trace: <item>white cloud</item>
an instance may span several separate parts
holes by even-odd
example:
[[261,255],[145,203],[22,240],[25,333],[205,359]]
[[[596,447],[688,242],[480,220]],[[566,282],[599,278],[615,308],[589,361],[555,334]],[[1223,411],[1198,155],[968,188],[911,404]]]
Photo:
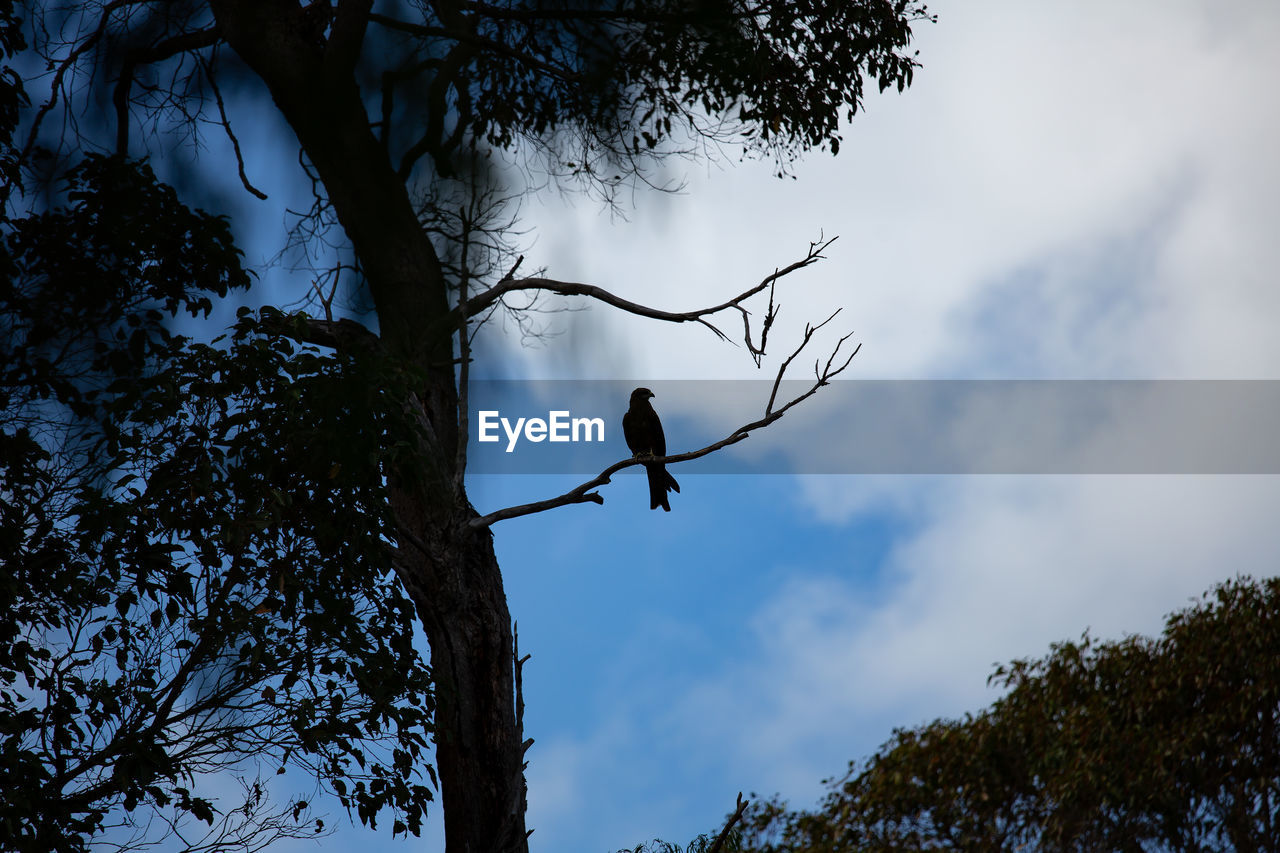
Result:
[[[815,153],[797,167],[797,181],[773,179],[765,165],[748,163],[691,175],[685,197],[640,196],[630,222],[613,224],[602,236],[602,213],[589,202],[529,206],[543,240],[531,254],[555,276],[596,282],[650,304],[686,310],[737,291],[798,256],[820,231],[841,236],[825,263],[792,277],[782,289],[783,314],[772,339],[780,354],[804,324],[844,304],[843,323],[867,344],[856,368],[860,376],[1113,376],[1272,375],[1277,351],[1275,287],[1263,287],[1280,254],[1271,240],[1279,202],[1280,105],[1270,92],[1280,61],[1271,47],[1280,35],[1280,9],[1262,4],[1140,3],[1027,8],[993,1],[942,6],[940,23],[918,28],[923,67],[909,92],[875,97],[850,127],[839,159]],[[694,378],[754,375],[745,351],[718,343],[703,328],[654,324],[597,307],[571,324],[592,324],[606,324],[609,359],[584,358],[570,336],[549,345],[556,372],[615,377],[628,363],[634,375]],[[999,347],[1000,319],[1011,298],[1038,345],[1020,353]],[[1136,252],[1145,254],[1139,267],[1119,263]],[[1223,323],[1236,325],[1230,341],[1222,340]],[[1114,300],[1123,310],[1100,314]]]
[[864,755],[890,733],[886,720],[903,726],[982,707],[997,695],[985,685],[993,663],[1045,654],[1051,642],[1079,637],[1084,629],[1104,638],[1160,631],[1164,617],[1219,581],[1239,573],[1272,573],[1280,537],[1273,520],[1280,503],[1280,477],[1142,477],[1017,478],[981,477],[873,481],[867,495],[856,478],[824,478],[814,483],[827,503],[840,482],[848,483],[853,511],[869,505],[883,512],[885,495],[908,515],[904,536],[891,549],[878,580],[799,571],[753,615],[754,645],[707,682],[690,687],[676,711],[686,744],[728,760],[726,775],[761,780],[803,800],[815,792],[818,778],[839,771],[844,761]]

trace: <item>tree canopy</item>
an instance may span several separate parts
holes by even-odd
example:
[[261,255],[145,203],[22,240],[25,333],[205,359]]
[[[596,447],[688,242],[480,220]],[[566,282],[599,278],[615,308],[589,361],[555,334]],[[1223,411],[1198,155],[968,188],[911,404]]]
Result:
[[[723,339],[722,317],[743,318],[750,356],[764,357],[778,280],[819,260],[827,241],[728,300],[680,313],[623,300],[602,287],[518,273],[508,202],[545,175],[610,199],[620,186],[650,180],[665,157],[730,152],[771,158],[782,172],[805,149],[838,150],[844,121],[860,110],[866,83],[905,89],[917,68],[910,27],[929,16],[916,0],[619,0],[597,4],[565,0],[100,0],[61,4],[0,2],[0,133],[5,256],[0,306],[3,342],[0,493],[5,497],[2,681],[4,844],[32,849],[76,849],[113,822],[163,834],[191,817],[213,831],[189,850],[312,831],[303,798],[266,813],[256,772],[299,766],[370,827],[389,808],[393,832],[418,832],[428,801],[439,791],[448,850],[526,850],[522,670],[490,531],[498,520],[603,498],[598,491],[630,458],[562,496],[481,515],[466,496],[467,382],[474,333],[515,292],[586,298],[657,321],[701,323]],[[213,197],[235,181],[258,198],[235,127],[247,110],[271,109],[293,135],[267,144],[292,146],[314,202],[280,243],[315,261],[314,272],[279,304],[240,313],[233,330],[189,331],[232,293],[253,286],[224,218],[189,208],[146,164],[165,160],[188,192]],[[833,351],[808,392],[790,401],[768,400],[763,416],[710,447],[667,458],[669,465],[711,452],[772,423],[849,365]],[[217,805],[200,788],[218,771],[245,772],[243,802]],[[192,159],[211,127],[226,136],[231,156]],[[362,321],[333,314],[342,294],[372,307]],[[769,290],[769,305],[754,329],[744,302]],[[431,652],[429,670],[412,643],[420,626]]]
[[[369,824],[386,805],[400,827],[417,829],[431,792],[414,768],[425,753],[432,701],[427,670],[414,648],[412,607],[388,574],[386,501],[372,461],[391,458],[407,444],[394,441],[404,417],[379,398],[393,383],[339,356],[298,349],[245,314],[224,345],[197,344],[164,326],[177,311],[207,314],[212,300],[249,284],[223,220],[186,209],[145,168],[92,156],[69,176],[69,206],[11,223],[6,242],[9,262],[0,283],[0,432],[6,464],[0,470],[0,611],[0,736],[6,744],[0,764],[0,834],[6,849],[73,850],[113,825],[142,840],[156,841],[146,812],[165,810],[164,832],[192,817],[208,826],[194,850],[324,829],[306,823],[307,803],[298,796],[273,812],[259,775],[301,766]],[[243,779],[244,802],[215,804],[198,790],[200,777],[223,769]]]
[[790,811],[780,800],[753,807],[747,849],[765,851],[973,850],[1116,851],[1273,851],[1280,848],[1280,754],[1275,747],[1280,709],[1280,580],[1239,578],[1214,587],[1198,604],[1169,616],[1162,636],[1103,642],[1090,638],[1056,644],[1044,659],[1016,661],[995,671],[991,679],[1009,691],[986,711],[898,732],[873,756],[830,784],[830,792],[817,811]]

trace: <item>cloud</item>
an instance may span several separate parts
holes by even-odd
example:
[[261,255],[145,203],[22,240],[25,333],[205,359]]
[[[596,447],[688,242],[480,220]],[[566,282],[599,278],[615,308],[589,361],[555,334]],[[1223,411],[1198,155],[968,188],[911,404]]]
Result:
[[[793,276],[778,291],[784,309],[772,336],[778,359],[809,321],[846,306],[838,326],[866,344],[856,368],[861,377],[1048,376],[1072,377],[1274,375],[1280,337],[1269,332],[1280,298],[1262,279],[1280,258],[1271,235],[1278,214],[1280,166],[1273,154],[1280,132],[1280,104],[1269,93],[1280,62],[1270,47],[1280,36],[1280,9],[1259,4],[1133,3],[1120,8],[1099,2],[1013,11],[995,0],[942,8],[940,23],[918,28],[923,67],[907,94],[875,96],[849,128],[840,158],[814,154],[799,165],[795,181],[773,179],[764,165],[748,163],[690,174],[686,196],[639,194],[629,222],[614,222],[601,237],[601,212],[589,202],[545,201],[533,214],[543,241],[533,252],[552,276],[598,283],[634,299],[679,311],[711,303],[743,289],[798,256],[818,234],[840,235],[826,262]],[[590,314],[636,377],[715,378],[756,375],[744,350],[718,343],[704,328],[658,324],[597,308]],[[557,370],[614,379],[624,368],[615,361],[565,357]],[[1015,321],[1034,345],[1017,349],[999,346]],[[740,336],[740,321],[731,317],[725,330]],[[1222,341],[1224,323],[1239,331]]]
[[[679,841],[710,828],[739,791],[780,792],[798,805],[812,805],[821,791],[819,782],[873,751],[894,728],[981,709],[999,694],[986,683],[995,663],[1044,655],[1053,641],[1078,638],[1085,629],[1104,639],[1161,631],[1164,618],[1219,581],[1239,573],[1269,574],[1280,551],[1280,532],[1273,523],[1280,504],[1280,477],[1152,477],[802,477],[793,500],[800,511],[822,509],[822,527],[855,526],[869,515],[891,536],[881,555],[869,544],[812,560],[802,557],[804,530],[787,527],[792,547],[764,547],[749,571],[757,594],[731,611],[747,628],[735,641],[677,607],[655,625],[629,620],[625,649],[602,672],[582,668],[578,677],[594,682],[592,724],[542,736],[530,756],[530,823],[549,847],[595,848],[634,843],[655,833]],[[708,629],[721,639],[715,654],[679,664],[681,647],[698,643]]]
[[[782,314],[771,334],[775,366],[810,321],[845,306],[826,343],[851,328],[864,345],[849,378],[1277,378],[1280,362],[1277,224],[1280,220],[1280,104],[1271,91],[1280,72],[1280,8],[1273,4],[1091,0],[1055,8],[980,1],[940,6],[941,22],[918,30],[923,67],[908,94],[873,97],[847,133],[840,157],[810,156],[792,181],[775,181],[763,165],[691,173],[686,197],[641,198],[629,220],[604,230],[591,204],[541,209],[539,258],[552,276],[604,285],[629,298],[677,311],[713,303],[801,255],[809,240],[839,234],[827,260],[779,286]],[[820,780],[881,743],[893,728],[982,707],[996,695],[985,683],[994,662],[1038,654],[1088,628],[1103,637],[1159,632],[1164,615],[1237,572],[1274,573],[1280,479],[1261,477],[811,477],[799,479],[795,508],[826,532],[872,527],[888,540],[881,553],[823,554],[811,563],[795,554],[814,531],[788,526],[749,570],[777,580],[740,612],[748,637],[701,671],[659,683],[665,702],[638,707],[625,696],[603,709],[604,727],[565,735],[543,758],[554,791],[576,791],[582,809],[555,813],[607,827],[617,816],[611,780],[630,776],[629,789],[713,790],[695,806],[652,796],[649,826],[699,826],[740,786],[811,802]],[[662,325],[599,309],[575,318],[600,323],[604,333],[556,365],[571,375],[613,378],[761,378],[745,353],[696,327]],[[671,394],[662,402],[664,419],[700,412],[701,400]],[[610,361],[585,357],[607,341]],[[561,832],[545,821],[543,843]]]
[[982,707],[998,695],[985,684],[994,663],[1046,653],[1051,642],[1079,637],[1086,629],[1101,637],[1159,633],[1165,616],[1217,582],[1238,573],[1269,574],[1280,545],[1273,518],[1280,503],[1280,477],[1104,477],[1052,478],[879,478],[865,488],[856,478],[816,478],[806,484],[827,506],[843,481],[847,487],[849,512],[895,505],[907,515],[904,535],[893,545],[876,576],[796,571],[750,617],[755,642],[703,683],[691,685],[673,712],[686,749],[702,749],[728,763],[725,772],[804,799],[816,793],[817,779],[838,772],[846,760],[863,756],[889,734],[889,725],[909,725]]
[[[827,261],[787,280],[778,290],[783,312],[771,335],[775,366],[810,321],[845,306],[826,343],[851,328],[864,345],[849,378],[1276,378],[1280,363],[1277,224],[1280,220],[1280,104],[1271,91],[1280,72],[1280,9],[1275,4],[1088,0],[1056,9],[987,2],[944,5],[940,24],[920,28],[922,69],[908,94],[874,97],[848,131],[840,158],[812,155],[787,182],[752,164],[690,174],[687,196],[641,197],[628,222],[610,222],[588,201],[529,208],[541,238],[526,263],[556,278],[592,282],[651,305],[681,311],[717,302],[803,254],[809,240],[839,234]],[[733,615],[747,625],[746,638],[694,671],[657,677],[637,661],[613,663],[609,681],[634,687],[600,699],[600,724],[542,734],[531,758],[531,823],[547,848],[632,843],[665,827],[698,830],[727,807],[740,786],[811,802],[821,779],[877,746],[894,727],[980,708],[997,695],[985,683],[994,662],[1045,654],[1049,643],[1091,630],[1102,637],[1159,632],[1164,615],[1236,572],[1272,573],[1279,544],[1280,481],[1273,477],[814,477],[801,479],[793,508],[826,532],[872,526],[887,540],[882,553],[826,553],[811,561],[796,555],[813,530],[787,526],[744,571],[776,580]],[[565,320],[568,335],[516,356],[561,376],[638,379],[760,377],[742,348],[724,345],[702,328],[652,323],[598,307]],[[704,400],[673,394],[662,400],[663,419],[697,415]],[[633,642],[655,641],[654,658],[673,649],[648,633]]]

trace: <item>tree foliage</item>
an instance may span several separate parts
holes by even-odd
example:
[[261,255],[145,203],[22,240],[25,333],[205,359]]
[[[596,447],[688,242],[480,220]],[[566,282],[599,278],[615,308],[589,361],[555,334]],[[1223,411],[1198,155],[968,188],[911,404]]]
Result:
[[1280,756],[1276,740],[1280,706],[1280,578],[1258,581],[1242,578],[1218,585],[1196,605],[1170,616],[1162,636],[1103,643],[1089,637],[1055,645],[1048,656],[998,668],[992,678],[1009,692],[983,713],[900,731],[872,757],[832,783],[830,792],[818,811],[790,811],[776,800],[753,810],[750,849],[763,851],[971,850],[1115,851],[1274,851],[1280,849]]
[[[439,68],[428,87],[428,103],[433,110],[406,130],[416,138],[409,154],[432,153],[439,165],[468,138],[509,149],[519,138],[549,144],[564,130],[583,155],[568,168],[588,173],[597,157],[606,156],[634,164],[689,135],[742,144],[783,164],[805,149],[825,147],[838,152],[841,118],[851,118],[862,103],[864,75],[875,79],[880,89],[909,86],[917,62],[908,50],[911,21],[926,14],[924,7],[912,2],[839,3],[781,0],[615,0],[599,3],[555,0],[548,2],[480,3],[419,6],[426,14],[416,21],[409,3],[372,21],[399,36],[386,93],[415,78],[426,64]],[[393,118],[409,119],[384,108],[384,136]]]
[[[466,496],[467,380],[473,335],[513,292],[588,298],[659,321],[700,323],[725,337],[707,316],[742,314],[751,358],[763,358],[777,280],[818,260],[827,240],[738,296],[700,311],[672,313],[619,298],[601,287],[516,274],[509,202],[546,174],[612,198],[619,186],[650,180],[666,157],[734,151],[773,158],[781,172],[805,149],[838,149],[842,122],[861,108],[865,83],[901,90],[912,81],[911,26],[928,15],[918,0],[116,0],[23,4],[24,27],[14,28],[13,4],[0,0],[0,48],[32,76],[0,72],[6,219],[4,414],[6,520],[4,605],[12,615],[4,653],[5,832],[29,847],[78,845],[120,812],[127,823],[143,805],[213,823],[215,806],[196,789],[211,770],[300,763],[366,823],[390,808],[393,830],[416,832],[437,775],[449,851],[526,851],[521,669],[490,529],[498,520],[601,497],[597,491],[628,459],[565,496],[481,515]],[[224,221],[190,210],[127,158],[162,154],[188,187],[218,194],[235,179],[260,199],[232,119],[273,109],[289,132],[267,144],[297,146],[298,173],[315,198],[283,245],[315,265],[315,277],[288,294],[324,317],[273,307],[242,315],[228,337],[178,335],[177,315],[205,316],[229,291],[249,284]],[[765,404],[765,415],[692,459],[769,425],[849,365],[832,354],[804,396]],[[203,146],[210,126],[226,133],[228,157],[186,158],[183,145]],[[249,815],[261,788],[249,778],[242,831],[291,826]],[[768,289],[770,301],[754,337],[744,301]],[[342,295],[369,307],[361,322],[332,314]],[[431,678],[410,643],[416,622],[430,643]],[[434,738],[434,768],[421,755],[427,732]],[[306,809],[294,801],[282,814],[297,820]]]
[[[0,847],[36,851],[81,849],[95,834],[120,823],[140,841],[190,818],[208,825],[201,844],[257,843],[323,828],[297,795],[271,817],[261,773],[303,767],[367,823],[389,807],[399,828],[417,831],[430,792],[420,781],[431,703],[428,673],[415,651],[412,607],[387,575],[388,514],[378,466],[408,446],[404,412],[385,401],[395,382],[343,357],[298,348],[245,312],[227,342],[209,346],[173,333],[165,325],[180,311],[203,316],[216,298],[249,282],[223,220],[186,208],[143,167],[92,156],[70,176],[66,206],[11,223],[4,237],[8,261],[0,285],[0,553],[0,804]],[[219,769],[244,776],[244,804],[216,811],[205,781]]]

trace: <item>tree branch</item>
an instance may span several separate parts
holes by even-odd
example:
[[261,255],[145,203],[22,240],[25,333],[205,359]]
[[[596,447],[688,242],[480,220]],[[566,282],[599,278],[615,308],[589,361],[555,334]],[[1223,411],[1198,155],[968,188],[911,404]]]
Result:
[[[469,118],[470,104],[466,86],[458,81],[459,74],[474,56],[474,48],[457,43],[439,64],[439,70],[429,86],[426,100],[427,126],[422,136],[404,155],[397,171],[402,181],[407,181],[417,160],[427,153],[431,154],[441,174],[452,175],[452,170],[447,161],[448,152],[459,143]],[[449,110],[447,100],[448,90],[453,87],[458,96],[455,130],[448,139],[441,139]]]
[[728,340],[727,336],[706,318],[726,310],[736,310],[742,314],[746,331],[746,345],[758,365],[763,354],[768,330],[777,314],[771,291],[769,308],[764,320],[760,347],[756,347],[751,340],[749,313],[742,303],[767,288],[772,288],[777,281],[824,258],[823,252],[838,238],[824,239],[811,243],[804,258],[772,273],[755,286],[718,305],[687,312],[675,312],[652,308],[623,298],[595,285],[560,281],[539,277],[516,279],[508,277],[491,288],[466,301],[467,316],[475,316],[511,292],[531,290],[544,291],[566,296],[586,296],[627,312],[652,319],[676,323],[696,322],[708,327],[720,340]]
[[[72,49],[64,60],[58,64],[49,88],[50,96],[38,109],[29,129],[26,141],[16,160],[16,165],[20,167],[27,163],[30,156],[36,145],[44,119],[56,106],[62,89],[64,76],[76,65],[82,55],[93,49],[107,31],[111,15],[120,8],[145,2],[145,0],[113,0],[102,8],[102,15],[95,29],[81,42]],[[7,199],[10,187],[6,186],[2,196]]]
[[594,478],[556,497],[502,509],[470,521],[469,526],[474,528],[487,527],[499,521],[536,513],[571,504],[590,502],[603,505],[604,498],[594,490],[611,482],[612,475],[626,468],[647,463],[670,464],[694,460],[746,439],[750,433],[768,426],[778,420],[789,410],[810,397],[846,369],[860,349],[860,343],[838,366],[836,360],[849,335],[842,336],[824,364],[815,361],[815,381],[805,392],[791,399],[779,408],[774,408],[777,390],[788,367],[807,345],[815,333],[837,315],[838,311],[818,326],[806,326],[806,332],[799,346],[783,363],[778,370],[770,397],[763,417],[739,427],[723,439],[696,450],[659,457],[637,456],[615,462]]
[[264,311],[262,323],[265,328],[300,342],[318,345],[346,352],[362,350],[381,351],[384,344],[379,336],[358,322],[344,318],[335,321],[308,317],[302,314],[287,314],[277,311]]
[[750,801],[744,799],[741,792],[737,793],[736,810],[728,819],[720,834],[707,849],[705,853],[720,853],[724,846],[734,825],[741,819]]
[[[615,8],[595,9],[589,7],[569,8],[504,8],[487,2],[464,1],[463,6],[469,11],[489,18],[525,21],[557,20],[562,21],[634,22],[662,22],[685,13],[675,11],[653,11],[642,9]],[[732,15],[736,19],[751,19],[762,11],[753,4]]]
[[[221,28],[216,25],[205,30],[183,33],[169,38],[149,47],[130,50],[126,55],[113,95],[117,119],[117,153],[127,155],[129,130],[128,121],[128,106],[134,71],[137,65],[159,62],[179,54],[215,46],[222,38]],[[221,111],[222,102],[219,94],[218,103]]]
[[[358,59],[372,8],[372,0],[339,0],[333,15],[325,56],[325,64],[330,72],[345,73],[354,67]],[[327,0],[315,0],[315,5],[327,11],[330,7]]]
[[240,144],[232,128],[226,112],[223,98],[210,64],[206,59],[202,57],[201,64],[208,82],[214,94],[222,126],[232,144],[237,163],[239,177],[244,188],[260,200],[268,200],[267,194],[252,185],[247,176]]
[[[469,425],[469,385],[470,339],[465,321],[458,328],[459,339],[458,416],[458,434],[455,458],[454,487],[457,494],[462,494],[465,478]],[[465,209],[460,212],[462,223],[461,255],[458,282],[458,304],[463,307],[466,303],[470,276],[469,264],[471,221]],[[517,669],[517,685],[519,684]]]
[[563,67],[558,66],[499,41],[482,36],[471,30],[415,24],[375,13],[369,16],[369,21],[391,29],[427,38],[445,38],[461,44],[465,43],[475,48],[486,50],[505,56],[529,67],[543,72],[565,82],[582,82],[581,76]]

